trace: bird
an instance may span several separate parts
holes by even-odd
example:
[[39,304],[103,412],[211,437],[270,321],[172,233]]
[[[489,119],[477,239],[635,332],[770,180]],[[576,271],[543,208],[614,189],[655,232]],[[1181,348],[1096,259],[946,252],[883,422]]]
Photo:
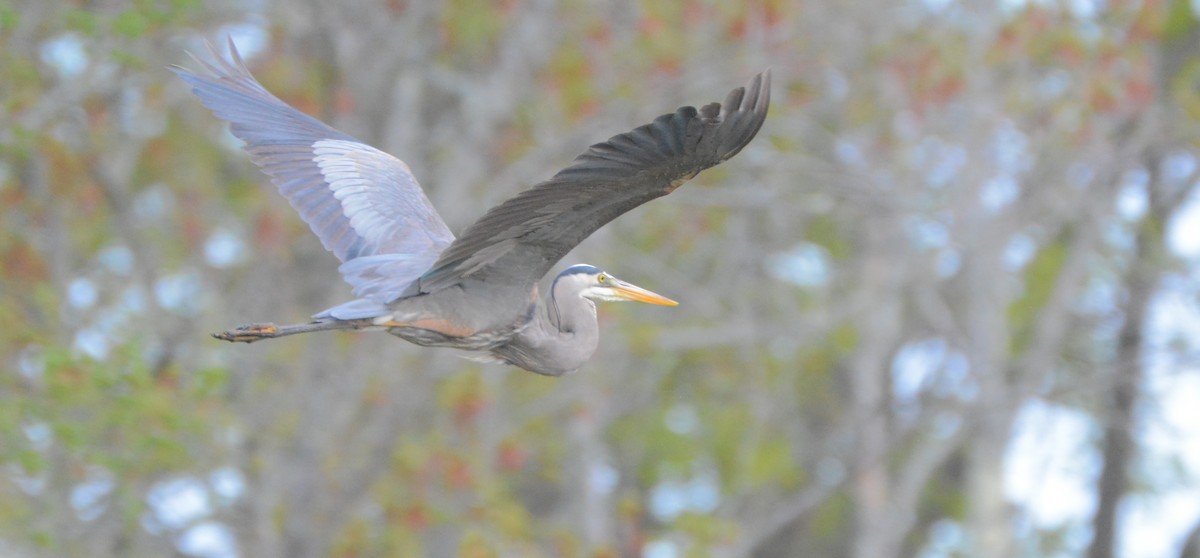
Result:
[[550,178],[493,207],[455,238],[404,162],[331,127],[281,101],[252,77],[230,37],[228,59],[206,40],[209,61],[191,55],[201,69],[171,68],[216,117],[227,122],[251,159],[264,172],[328,250],[342,262],[339,268],[355,299],[314,314],[311,322],[291,325],[255,323],[212,335],[221,340],[245,343],[303,333],[334,330],[384,331],[420,346],[455,348],[547,376],[561,376],[583,367],[599,346],[596,301],[633,301],[674,307],[678,302],[622,280],[590,264],[571,265],[557,275],[543,301],[537,283],[574,247],[611,220],[649,201],[668,194],[702,171],[732,158],[754,138],[765,121],[770,101],[770,69],[756,75],[745,86],[733,89],[721,103],[682,107],[647,124],[593,145]]

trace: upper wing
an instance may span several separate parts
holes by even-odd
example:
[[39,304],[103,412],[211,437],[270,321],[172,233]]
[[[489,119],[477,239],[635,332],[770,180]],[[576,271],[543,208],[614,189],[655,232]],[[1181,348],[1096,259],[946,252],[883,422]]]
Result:
[[[421,189],[405,163],[332,128],[296,110],[266,91],[248,71],[230,40],[231,62],[218,54],[211,44],[207,44],[212,63],[196,59],[203,69],[198,75],[180,68],[172,68],[216,116],[231,123],[231,133],[246,142],[244,148],[278,188],[328,249],[344,262],[343,276],[355,287],[355,295],[385,302],[422,274],[454,238]],[[373,257],[348,267],[350,261],[367,256]]]
[[439,256],[432,269],[411,286],[405,295],[434,292],[469,280],[512,286],[532,285],[575,246],[600,227],[620,215],[648,201],[667,194],[699,172],[731,158],[752,140],[765,120],[770,98],[770,71],[755,76],[746,88],[733,89],[723,104],[711,103],[698,110],[689,106],[660,117],[648,124],[590,147],[569,166],[550,179],[490,210]]

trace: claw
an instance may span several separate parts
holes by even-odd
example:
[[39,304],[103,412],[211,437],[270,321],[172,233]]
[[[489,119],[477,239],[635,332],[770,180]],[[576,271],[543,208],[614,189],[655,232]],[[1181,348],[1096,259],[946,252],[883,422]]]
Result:
[[279,332],[279,328],[274,323],[258,323],[240,327],[220,333],[213,333],[212,336],[217,339],[232,342],[238,342],[251,343],[262,339],[271,338],[277,336]]

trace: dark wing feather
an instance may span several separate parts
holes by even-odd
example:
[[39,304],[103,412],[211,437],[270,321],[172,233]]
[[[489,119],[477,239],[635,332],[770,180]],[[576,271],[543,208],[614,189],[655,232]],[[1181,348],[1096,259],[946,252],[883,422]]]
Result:
[[570,250],[603,225],[631,209],[670,192],[693,176],[734,156],[753,139],[765,120],[769,103],[770,71],[756,76],[746,87],[733,90],[722,105],[714,102],[699,109],[684,107],[633,130],[592,146],[569,166],[548,180],[488,211],[441,254],[434,267],[404,294],[430,293],[473,280],[496,286],[530,287]]
[[264,89],[249,72],[230,41],[231,62],[223,57],[209,44],[211,63],[197,59],[204,70],[197,74],[178,68],[173,69],[216,116],[231,123],[232,134],[246,142],[244,147],[255,163],[264,171],[319,238],[324,246],[344,262],[371,257],[343,270],[344,277],[354,288],[355,295],[384,303],[396,297],[406,286],[422,274],[454,238],[403,162],[330,127],[284,103]]

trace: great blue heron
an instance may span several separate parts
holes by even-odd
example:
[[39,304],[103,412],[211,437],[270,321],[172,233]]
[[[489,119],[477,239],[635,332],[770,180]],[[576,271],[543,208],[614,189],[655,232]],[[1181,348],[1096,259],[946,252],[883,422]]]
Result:
[[343,262],[339,269],[357,299],[317,313],[311,323],[283,326],[256,324],[213,335],[219,339],[246,342],[320,330],[383,330],[419,345],[486,351],[493,358],[541,374],[555,376],[576,370],[590,358],[599,343],[594,301],[630,300],[672,306],[677,302],[618,279],[594,266],[575,265],[558,274],[543,305],[538,298],[537,282],[565,254],[601,226],[641,204],[669,193],[699,172],[731,158],[753,139],[765,120],[770,99],[770,71],[755,76],[746,87],[734,89],[723,102],[696,108],[688,106],[591,147],[557,175],[491,209],[456,239],[430,203],[405,163],[309,117],[273,96],[249,73],[230,39],[230,60],[208,45],[212,63],[196,59],[203,72],[173,69],[216,116],[227,121],[254,162],[264,171],[328,249]]

